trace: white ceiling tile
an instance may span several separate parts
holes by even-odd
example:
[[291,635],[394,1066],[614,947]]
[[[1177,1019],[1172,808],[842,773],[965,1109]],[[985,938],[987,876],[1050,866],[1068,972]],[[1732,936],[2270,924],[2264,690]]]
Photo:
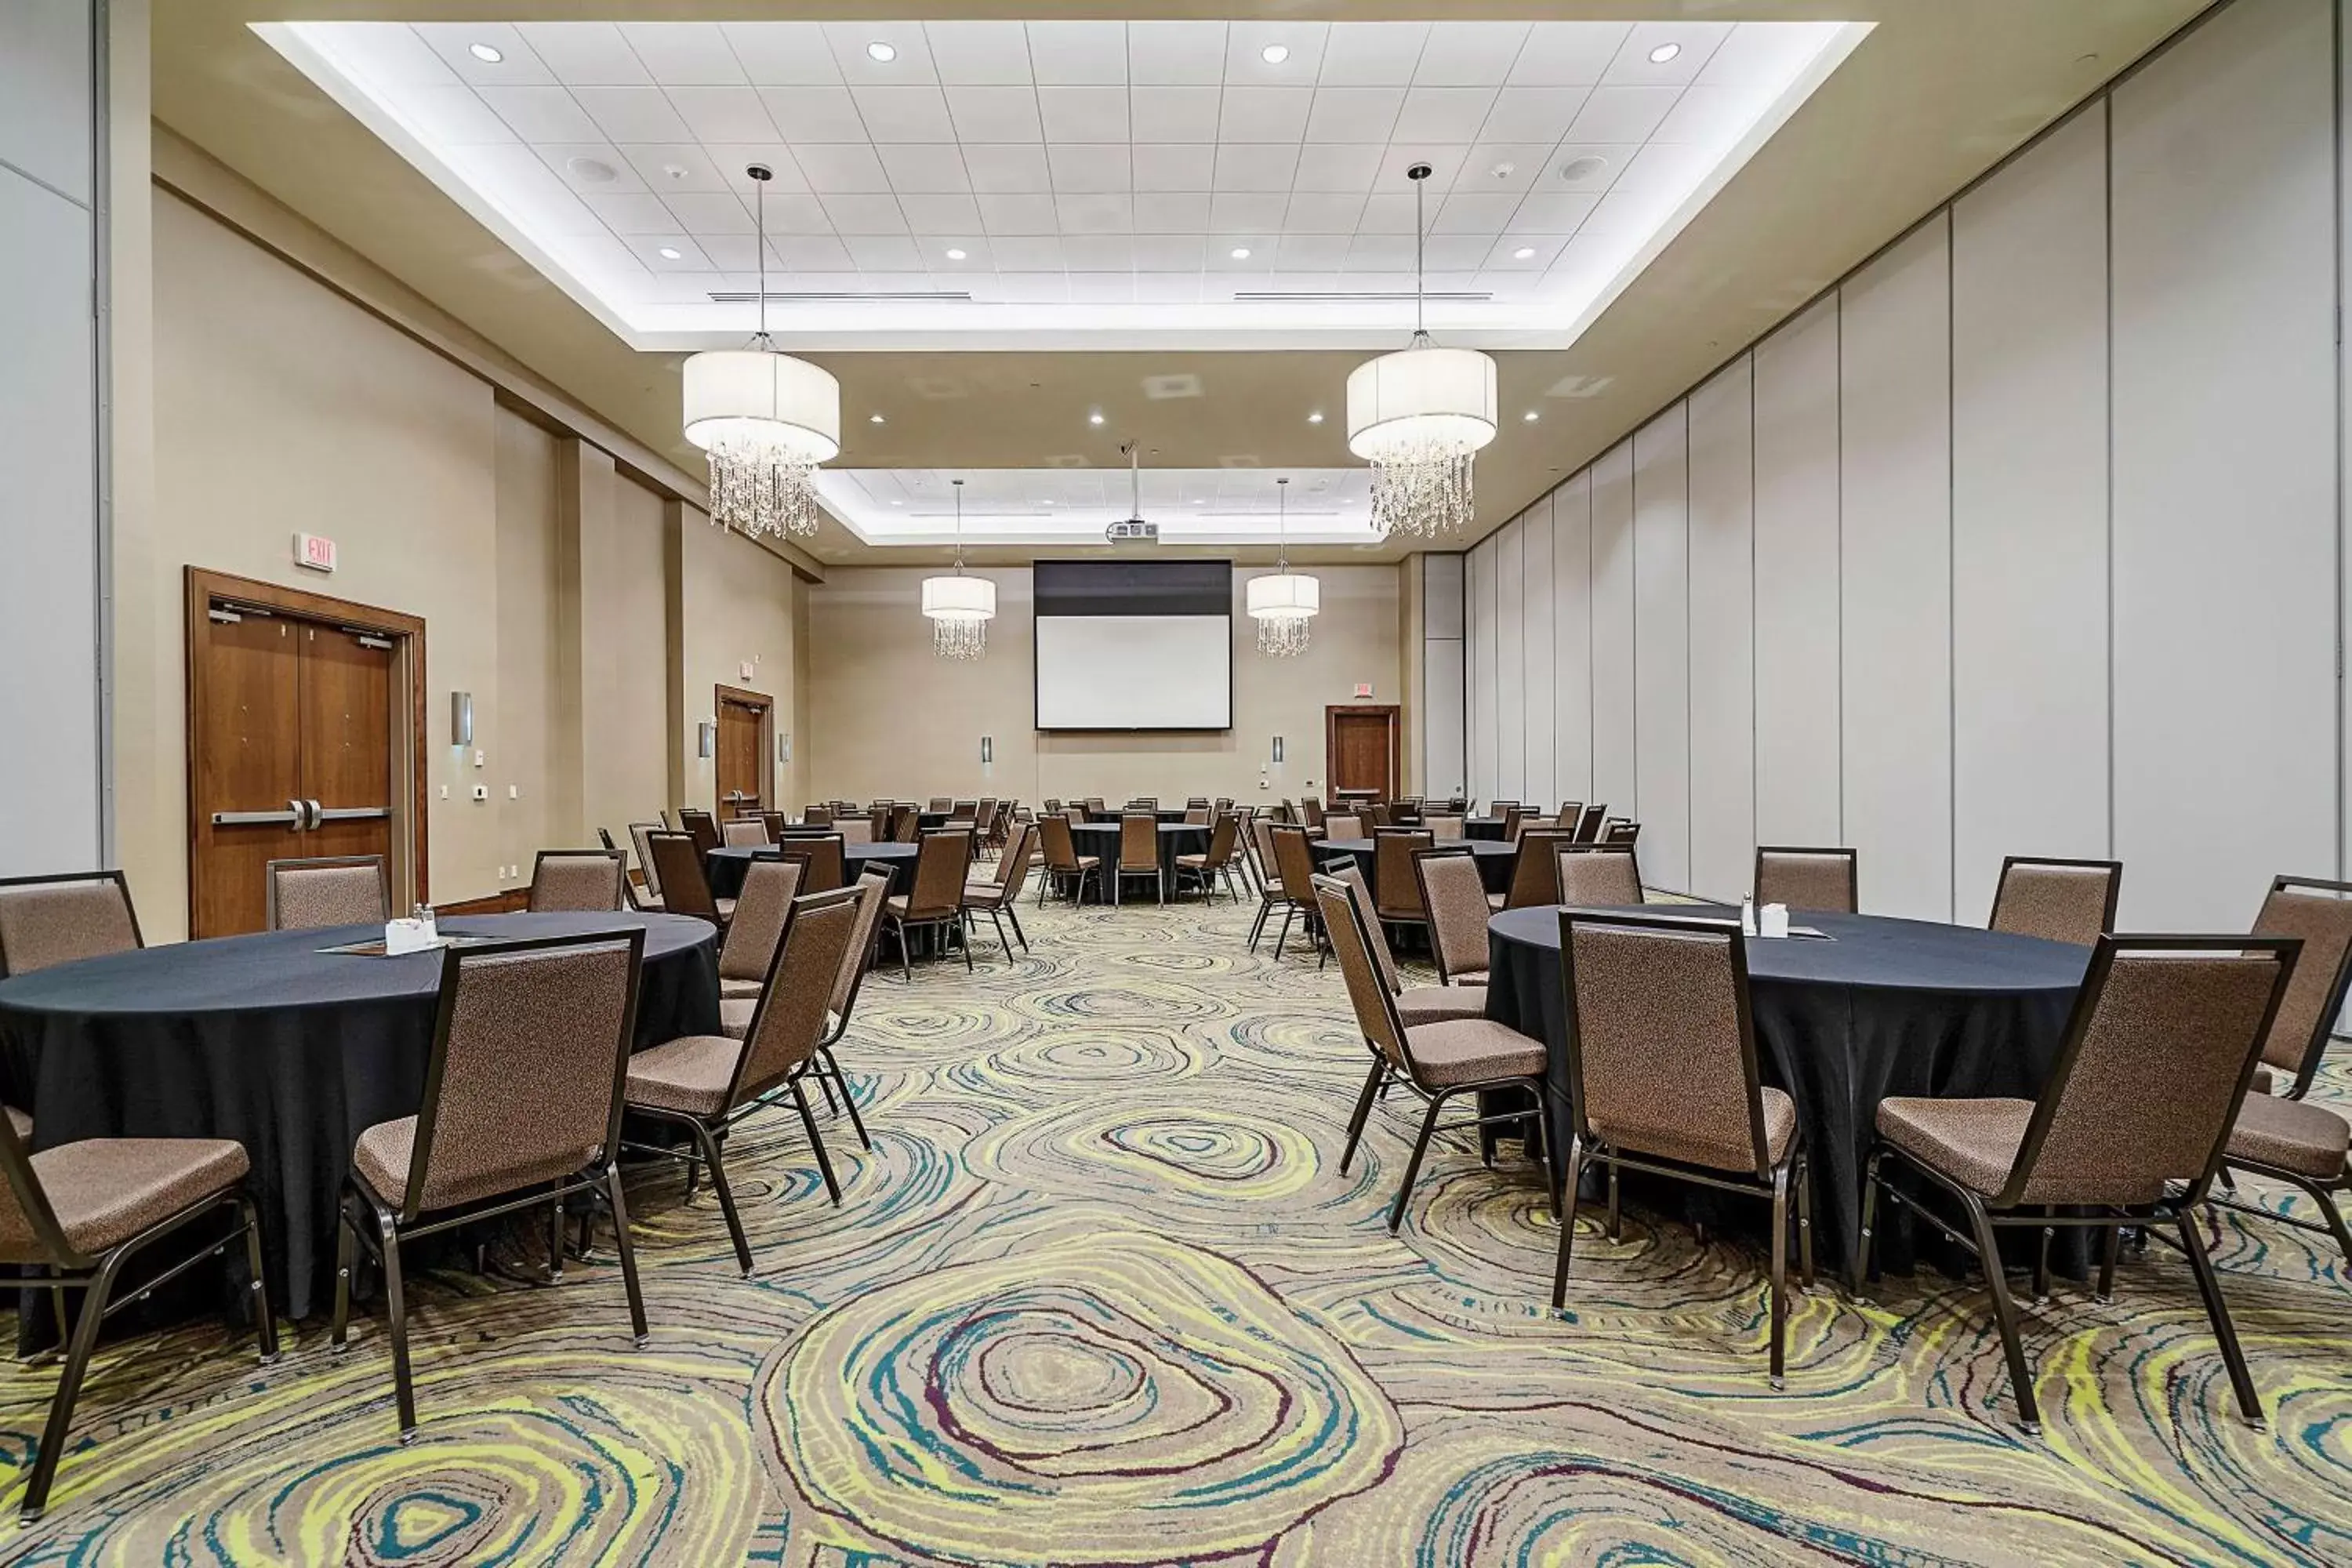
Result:
[[[698,144],[665,142],[625,145],[620,151],[648,188],[662,195],[724,192],[734,188],[722,175],[713,159]],[[786,164],[793,189],[804,188],[795,165]]]
[[[1640,149],[1636,144],[1570,142],[1564,142],[1553,150],[1538,188],[1549,191],[1586,193],[1598,196],[1612,184]],[[1570,178],[1566,173],[1570,168],[1589,163],[1598,164]]]
[[[1278,237],[1269,234],[1212,233],[1208,237],[1204,263],[1204,270],[1219,273],[1270,273],[1274,256],[1278,247]],[[1241,250],[1246,255],[1234,255]]]
[[1529,23],[1493,21],[1448,22],[1432,28],[1412,80],[1416,87],[1496,86],[1505,79],[1529,32]]
[[[772,177],[766,183],[765,195],[772,204],[782,195],[805,195],[809,188],[796,161],[783,142],[773,142],[714,143],[702,150],[721,185],[750,200],[756,185],[746,172],[749,165],[759,163],[769,167]],[[650,150],[677,155],[665,162],[689,168],[689,175],[684,182],[670,175],[666,168],[646,174],[647,183],[660,189],[702,189],[691,182],[700,176],[683,156],[688,149],[671,148]],[[635,163],[640,150],[624,149]]]
[[578,194],[641,192],[648,188],[625,158],[612,145],[601,142],[537,144],[531,149],[568,188]]
[[1673,107],[1682,89],[1677,87],[1611,86],[1595,89],[1570,127],[1567,135],[1579,142],[1639,142],[1648,140]]
[[1213,187],[1219,191],[1248,191],[1287,192],[1292,188],[1302,149],[1293,144],[1223,143],[1218,148]]
[[[976,227],[969,232],[920,235],[916,242],[927,266],[931,268],[936,279],[943,276],[989,272],[996,266],[994,246]],[[964,252],[961,260],[950,258],[947,253],[951,249]]]
[[1410,90],[1391,134],[1391,141],[1400,143],[1468,143],[1477,136],[1498,93],[1495,88],[1416,87]]
[[1523,200],[1517,193],[1492,193],[1465,188],[1451,194],[1433,217],[1432,233],[1488,235],[1499,234]]
[[820,195],[877,193],[887,192],[892,185],[873,147],[852,144],[823,144],[798,147],[795,158],[811,190]]
[[[952,144],[900,144],[876,148],[892,189],[903,196],[912,194],[932,196],[969,192],[971,187],[961,148]],[[976,218],[961,226],[976,226]]]
[[782,87],[761,89],[760,95],[779,133],[795,147],[811,143],[866,142],[866,131],[848,90],[841,88],[808,87]]
[[773,141],[779,135],[756,91],[747,87],[679,87],[669,90],[668,100],[696,141],[707,143],[743,143]]
[[1465,159],[1464,177],[1457,183],[1456,191],[1503,192],[1524,192],[1532,188],[1548,174],[1553,142],[1532,144],[1484,143],[1471,149]]
[[[898,86],[935,85],[938,80],[923,25],[918,22],[856,22],[823,23],[825,39],[844,79],[853,85]],[[876,60],[867,51],[878,42],[895,52],[889,60]]]
[[1199,233],[1206,228],[1211,198],[1206,192],[1185,193],[1151,193],[1138,195],[1135,201],[1135,229],[1138,234],[1180,235]]
[[[837,237],[824,236],[803,236],[785,239],[777,248],[782,252],[782,266],[790,273],[803,275],[851,271],[854,264],[845,243]],[[815,279],[803,276],[803,285],[813,284]]]
[[1426,194],[1433,210],[1464,175],[1468,147],[1394,142],[1384,152],[1381,168],[1373,187],[1376,192],[1400,194],[1411,200],[1413,184],[1409,177],[1409,170],[1417,163],[1427,163],[1433,172],[1425,181]]
[[1415,253],[1414,240],[1410,234],[1398,235],[1360,233],[1351,237],[1346,263],[1349,270],[1411,270]]
[[1139,269],[1134,279],[1137,302],[1140,303],[1167,305],[1197,303],[1201,297],[1202,286],[1197,265],[1192,268],[1158,270]]
[[1483,266],[1488,269],[1543,271],[1549,268],[1567,241],[1565,235],[1511,234],[1496,239]]
[[1128,79],[1128,54],[1125,25],[1118,21],[1033,21],[1025,24],[1034,78],[1039,86],[1124,85]]
[[877,144],[951,142],[959,139],[943,94],[936,86],[856,87],[851,94],[868,135]]
[[1124,87],[1039,85],[1035,92],[1045,139],[1050,143],[1125,143],[1129,139],[1128,92]]
[[1061,242],[1065,266],[1069,271],[1097,273],[1131,271],[1134,265],[1134,240],[1130,235],[1065,235]]
[[1135,85],[1214,85],[1223,80],[1227,24],[1220,21],[1150,20],[1127,24],[1128,78]]
[[534,224],[533,232],[562,233],[609,232],[531,147],[513,143],[451,147],[446,151],[451,166],[462,178],[499,191],[502,205],[520,220]]
[[1301,148],[1293,186],[1300,192],[1334,193],[1361,193],[1370,191],[1381,174],[1386,148],[1378,144],[1345,145],[1311,143]]
[[1211,189],[1216,149],[1211,144],[1141,144],[1132,148],[1132,170],[1134,187],[1139,191],[1202,191]]
[[1531,296],[1541,286],[1542,275],[1535,270],[1507,267],[1502,268],[1482,269],[1476,275],[1476,287],[1496,300],[1517,300]]
[[1517,143],[1556,142],[1563,137],[1591,93],[1589,89],[1579,87],[1507,87],[1499,93],[1488,113],[1479,134],[1482,141]]
[[1199,232],[1175,234],[1138,234],[1132,240],[1134,265],[1140,272],[1197,272],[1203,264],[1206,237]]
[[712,236],[753,235],[754,226],[750,209],[732,194],[714,195],[671,195],[662,198],[682,228],[699,238]]
[[1599,198],[1588,194],[1567,192],[1536,194],[1523,198],[1507,228],[1513,233],[1552,235],[1570,235],[1577,231],[1594,209]]
[[1108,303],[1132,302],[1134,296],[1133,276],[1127,272],[1097,272],[1082,271],[1074,268],[1067,275],[1070,300],[1075,303]]
[[762,205],[752,208],[755,226],[764,220],[764,232],[773,240],[776,237],[801,234],[821,234],[830,232],[833,226],[820,198],[807,195],[769,195]]
[[411,128],[437,144],[455,146],[518,142],[518,134],[468,86],[455,82],[445,85],[422,86],[410,89],[406,100]]
[[992,235],[991,239],[999,272],[1039,272],[1058,270],[1063,267],[1062,242],[1057,235]]
[[1405,89],[1395,87],[1323,87],[1316,90],[1304,133],[1307,142],[1325,143],[1383,143],[1388,140],[1402,104]]
[[1324,87],[1404,87],[1411,83],[1432,25],[1424,22],[1383,22],[1349,25],[1329,34],[1318,82]]
[[1696,79],[1701,85],[1755,85],[1781,82],[1795,75],[1840,30],[1837,24],[1782,25],[1736,24],[1730,34],[1714,52]]
[[652,85],[653,79],[616,26],[601,22],[519,23],[516,29],[558,81],[572,86],[611,86]]
[[1425,242],[1423,258],[1432,291],[1449,287],[1470,287],[1469,279],[1456,276],[1452,284],[1440,280],[1448,275],[1475,273],[1493,247],[1493,236],[1485,234],[1431,235]]
[[845,236],[842,241],[855,265],[862,271],[920,272],[927,266],[912,239],[904,236],[853,234]]
[[[478,85],[549,85],[557,79],[516,28],[506,23],[481,23],[415,24],[414,31],[451,70],[465,80]],[[503,58],[496,63],[479,60],[469,52],[476,42],[497,49]]]
[[394,22],[350,23],[350,32],[337,36],[345,47],[337,49],[338,61],[365,83],[388,90],[402,91],[423,87],[444,88],[463,85],[468,79],[460,76],[410,25]]
[[654,87],[603,87],[573,89],[572,96],[595,122],[604,135],[615,142],[686,142],[695,139],[663,91]]
[[[721,272],[742,275],[722,279],[718,287],[728,289],[753,290],[757,286],[753,276],[761,252],[753,237],[748,234],[738,236],[704,235],[696,237],[696,242]],[[783,262],[772,245],[767,248],[766,260],[772,275],[783,270]]]
[[992,237],[1052,235],[1060,232],[1054,202],[1050,195],[982,194],[978,199],[985,227]]
[[[1646,22],[1634,25],[1602,79],[1603,85],[1686,85],[1695,79],[1732,30],[1730,23]],[[1676,51],[1664,62],[1652,60],[1651,53],[1669,45]]]
[[1653,135],[1653,142],[1662,143],[1699,143],[1718,147],[1737,140],[1755,120],[1759,101],[1752,91],[1733,86],[1700,84],[1686,88]]
[[977,202],[969,195],[913,194],[901,192],[897,198],[908,226],[919,234],[978,233],[982,227]]
[[1133,188],[1128,145],[1122,142],[1094,145],[1048,145],[1047,153],[1055,190],[1058,193],[1088,193],[1126,192]]
[[896,197],[887,195],[828,195],[820,198],[832,228],[841,234],[882,235],[905,233],[908,226]]
[[1054,197],[1060,231],[1066,234],[1097,234],[1133,232],[1133,198],[1127,193],[1061,194]]
[[618,29],[656,83],[663,86],[737,85],[747,79],[722,31],[706,23],[623,23]]
[[1044,193],[1051,190],[1051,179],[1042,146],[1034,144],[998,145],[976,144],[967,141],[961,149],[965,165],[974,192],[1003,194]]
[[[1224,81],[1229,86],[1311,86],[1317,82],[1329,26],[1318,22],[1237,21],[1228,24]],[[1266,60],[1264,52],[1271,46],[1289,51],[1278,63]]]
[[1345,235],[1353,233],[1366,201],[1361,195],[1303,193],[1290,196],[1280,226],[1286,233],[1328,234]]
[[720,24],[721,31],[751,84],[760,86],[836,86],[843,81],[819,23],[775,21]]
[[992,297],[1009,302],[1030,303],[1048,303],[1066,300],[1068,292],[1066,274],[1059,272],[1029,272],[1007,270],[1001,268],[992,287]]
[[1273,232],[1282,227],[1290,197],[1280,192],[1221,192],[1213,196],[1210,226],[1213,230],[1230,232]]
[[1591,86],[1601,81],[1630,30],[1628,23],[1595,21],[1559,22],[1537,22],[1511,68],[1507,80],[1515,87]]
[[1625,193],[1642,196],[1655,196],[1676,205],[1696,185],[1715,162],[1709,149],[1687,144],[1654,143],[1644,147],[1636,154],[1612,188],[1612,194]]
[[1312,235],[1286,234],[1279,239],[1275,266],[1278,271],[1336,271],[1345,264],[1350,240],[1344,235]]
[[591,194],[581,198],[613,232],[623,237],[674,234],[681,227],[657,195],[649,193]]
[[1028,45],[1023,23],[1013,20],[947,20],[923,24],[935,69],[941,83],[967,85],[1025,85],[1032,79]]
[[1308,87],[1256,87],[1233,86],[1223,90],[1218,132],[1220,142],[1294,142],[1302,139],[1316,93]]
[[566,89],[556,85],[487,86],[476,89],[484,103],[522,141],[534,143],[575,142],[595,140],[600,134],[594,122]]
[[1160,142],[1213,142],[1216,139],[1222,90],[1213,87],[1138,87],[1129,90],[1131,133],[1135,141]]
[[946,97],[958,139],[968,144],[1034,142],[1043,139],[1034,89],[1024,87],[960,86],[948,89]]
[[[624,239],[629,248],[648,269],[658,272],[708,272],[715,270],[715,265],[691,237],[680,233],[650,233]],[[663,256],[663,250],[676,252],[674,256]]]
[[[1414,196],[1403,191],[1400,181],[1398,189],[1382,191],[1369,197],[1365,202],[1359,221],[1359,232],[1370,235],[1411,235],[1415,231],[1416,213]],[[1442,195],[1435,201],[1442,204]]]

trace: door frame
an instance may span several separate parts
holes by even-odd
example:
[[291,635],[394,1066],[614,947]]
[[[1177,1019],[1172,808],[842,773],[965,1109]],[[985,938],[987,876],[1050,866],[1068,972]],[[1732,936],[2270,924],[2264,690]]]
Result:
[[1401,705],[1352,702],[1326,706],[1326,795],[1335,795],[1339,787],[1331,774],[1338,752],[1337,736],[1340,714],[1370,714],[1386,716],[1389,744],[1388,771],[1391,798],[1401,790],[1402,783]]
[[718,736],[719,711],[730,701],[739,706],[756,708],[760,713],[759,784],[761,801],[772,803],[768,809],[782,810],[774,773],[774,698],[769,694],[719,683],[714,685],[712,778],[714,820],[727,821],[727,805],[720,794],[719,778],[719,743]]
[[[215,597],[383,637],[393,640],[391,754],[394,769],[393,850],[387,868],[395,910],[402,906],[401,887],[414,888],[413,901],[429,903],[425,711],[426,624],[424,618],[286,585],[188,565],[185,569],[184,764],[185,769],[187,914],[192,922],[195,914],[197,844],[199,834],[196,754],[197,716],[202,710],[205,679],[200,639]],[[404,771],[411,787],[404,793],[398,780]],[[408,810],[399,809],[405,792]]]

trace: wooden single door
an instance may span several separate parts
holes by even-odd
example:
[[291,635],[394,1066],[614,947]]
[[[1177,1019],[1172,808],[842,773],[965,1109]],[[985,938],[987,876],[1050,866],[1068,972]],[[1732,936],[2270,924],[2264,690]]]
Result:
[[762,694],[722,686],[716,689],[717,736],[715,815],[720,822],[730,820],[740,812],[770,809],[766,787],[766,739],[772,700]]
[[1400,714],[1396,705],[1334,705],[1327,709],[1327,749],[1328,789],[1334,798],[1341,792],[1369,791],[1381,800],[1393,799],[1401,773]]
[[301,833],[307,819],[301,773],[299,622],[252,610],[208,607],[208,622],[199,643],[202,669],[193,671],[190,747],[194,816],[191,871],[191,936],[202,937],[260,931],[266,922],[265,866],[270,859],[301,855]]
[[299,854],[309,856],[391,855],[394,797],[391,745],[392,639],[344,627],[312,624],[303,627],[300,666],[302,792],[311,816]]

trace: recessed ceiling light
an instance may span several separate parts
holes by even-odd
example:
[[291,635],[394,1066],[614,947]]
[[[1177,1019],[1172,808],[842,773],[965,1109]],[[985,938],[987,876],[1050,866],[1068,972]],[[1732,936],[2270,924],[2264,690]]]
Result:
[[477,59],[488,64],[501,63],[504,58],[502,52],[491,45],[478,42],[469,45],[469,53]]
[[674,247],[660,247],[657,253],[663,259],[675,261],[682,258],[682,253]]
[[1667,42],[1654,48],[1649,52],[1648,58],[1652,63],[1661,65],[1668,63],[1679,56],[1682,47],[1678,43]]
[[1523,415],[1523,421],[1530,423],[1538,421],[1540,416],[1538,409],[1528,409]]
[[1325,417],[1322,411],[1311,411],[1307,417],[1308,424],[1319,424],[1323,422]]
[[894,46],[885,41],[877,40],[868,44],[866,51],[870,58],[879,63],[889,63],[895,59],[898,52]]
[[890,500],[889,504],[894,507],[899,507],[903,505],[903,500],[895,498]]
[[886,417],[881,412],[875,412],[869,416],[869,423],[879,426],[886,423]]
[[1512,253],[1514,259],[1524,260],[1531,258],[1537,254],[1534,247],[1520,247]]
[[1267,65],[1281,65],[1289,58],[1290,51],[1287,46],[1278,43],[1273,43],[1265,46],[1261,51],[1261,58]]
[[1088,419],[1090,425],[1099,426],[1105,423],[1105,416],[1100,411],[1090,413]]
[[946,258],[952,261],[961,261],[967,258],[967,251],[960,247],[950,247],[945,252]]
[[587,183],[609,183],[615,179],[616,172],[609,163],[597,159],[582,156],[567,158],[566,167],[576,178]]
[[1230,258],[1237,260],[1248,259],[1252,253],[1248,247],[1235,247],[1230,252]]
[[1560,175],[1565,181],[1579,182],[1593,178],[1605,172],[1608,166],[1607,159],[1598,154],[1587,154],[1571,160],[1561,167]]

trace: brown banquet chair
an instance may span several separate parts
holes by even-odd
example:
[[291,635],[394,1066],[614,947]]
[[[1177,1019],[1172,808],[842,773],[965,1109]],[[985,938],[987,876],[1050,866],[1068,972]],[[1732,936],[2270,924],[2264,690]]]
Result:
[[1570,907],[1611,909],[1640,905],[1646,901],[1634,851],[1631,847],[1564,847],[1556,857],[1559,897],[1556,901]]
[[730,1003],[748,1004],[757,998],[770,971],[776,943],[781,940],[792,900],[800,891],[803,866],[793,859],[755,859],[747,869],[731,919],[719,946],[717,964],[723,1021]]
[[1001,950],[1010,958],[1010,946],[1003,922],[1005,917],[1011,917],[1013,935],[1018,939],[1025,953],[1030,948],[1017,916],[1017,899],[1028,878],[1036,841],[1036,830],[1033,824],[1018,824],[998,859],[994,876],[984,879],[967,879],[962,898],[967,911],[988,914],[996,929]]
[[624,892],[627,879],[624,858],[616,850],[561,849],[538,851],[526,904],[530,912],[619,912],[625,908]]
[[143,942],[124,874],[119,868],[100,871],[0,878],[0,977],[25,974],[61,963],[142,948]]
[[1099,883],[1100,858],[1077,853],[1067,815],[1050,814],[1038,819],[1037,826],[1045,857],[1045,874],[1041,877],[1037,902],[1042,909],[1048,884],[1068,889],[1064,895],[1075,903],[1084,903],[1087,878],[1095,876]]
[[1180,895],[1188,877],[1200,884],[1205,900],[1213,900],[1219,879],[1223,879],[1229,898],[1239,900],[1233,885],[1233,868],[1238,854],[1239,818],[1228,811],[1220,815],[1212,828],[1208,847],[1203,852],[1179,854],[1175,861],[1176,889]]
[[1454,987],[1481,987],[1481,1001],[1488,975],[1490,954],[1487,931],[1490,908],[1475,859],[1465,844],[1423,848],[1411,858],[1428,919],[1432,949],[1442,984]]
[[2094,945],[2100,935],[2114,929],[2123,866],[2116,860],[2005,857],[1988,923],[1991,931],[2086,946]]
[[1427,928],[1430,917],[1414,868],[1414,856],[1433,847],[1434,837],[1426,830],[1391,827],[1375,829],[1371,882],[1378,919],[1385,925]]
[[1853,848],[1759,846],[1756,854],[1752,897],[1759,906],[1778,902],[1794,910],[1853,913],[1858,909],[1858,855]]
[[700,851],[705,854],[722,846],[723,841],[716,820],[710,813],[695,807],[680,807],[677,813],[681,830],[690,835]]
[[732,915],[735,900],[715,898],[711,892],[705,867],[704,851],[691,834],[683,831],[649,833],[646,837],[651,857],[647,864],[656,870],[663,893],[663,908],[667,913],[701,919],[722,927]]
[[793,896],[829,891],[845,885],[847,879],[845,841],[839,832],[829,834],[794,834],[779,846],[779,857],[800,866],[800,879]]
[[635,846],[644,889],[635,896],[635,903],[641,910],[658,912],[664,910],[665,905],[650,843],[650,835],[667,830],[657,823],[630,823],[627,829]]
[[1166,902],[1167,879],[1160,857],[1160,836],[1154,810],[1131,810],[1120,816],[1119,848],[1113,881],[1113,903],[1118,903],[1125,880],[1132,877],[1149,877],[1154,879],[1160,902]]
[[1268,831],[1275,857],[1276,879],[1284,917],[1273,958],[1279,962],[1294,918],[1303,918],[1306,933],[1319,945],[1322,939],[1322,924],[1314,891],[1315,867],[1310,844],[1310,829],[1297,826],[1276,825]]
[[[896,939],[900,951],[902,979],[911,981],[910,929],[917,927],[961,932],[964,920],[963,889],[971,858],[971,835],[967,829],[942,829],[923,834],[908,893],[887,897],[883,907],[886,928]],[[968,972],[974,968],[971,940],[962,942]]]
[[[865,975],[872,966],[879,935],[883,906],[893,879],[888,872],[869,867],[852,887],[857,898],[857,915],[830,999],[828,1021],[816,1047],[819,1064],[810,1069],[832,1106],[835,1089],[839,1091],[841,1110],[845,1110],[863,1148],[872,1148],[857,1109],[856,1094],[833,1049],[847,1033]],[[731,1036],[749,1031],[747,1019],[744,1030],[728,1029]]]
[[763,817],[755,816],[730,820],[720,825],[722,846],[731,847],[764,847],[774,842]]
[[1484,1016],[1487,994],[1483,984],[1406,985],[1378,919],[1370,888],[1353,861],[1343,861],[1337,869],[1325,874],[1344,885],[1362,921],[1366,941],[1381,979],[1395,1003],[1400,1018],[1409,1028],[1425,1023]]
[[267,922],[269,931],[295,931],[385,923],[391,916],[384,858],[381,854],[274,859],[265,865]]
[[1572,843],[1567,835],[1554,828],[1528,827],[1518,836],[1517,851],[1509,885],[1500,900],[1489,896],[1490,906],[1511,910],[1562,903],[1559,876],[1558,860],[1559,851]]

